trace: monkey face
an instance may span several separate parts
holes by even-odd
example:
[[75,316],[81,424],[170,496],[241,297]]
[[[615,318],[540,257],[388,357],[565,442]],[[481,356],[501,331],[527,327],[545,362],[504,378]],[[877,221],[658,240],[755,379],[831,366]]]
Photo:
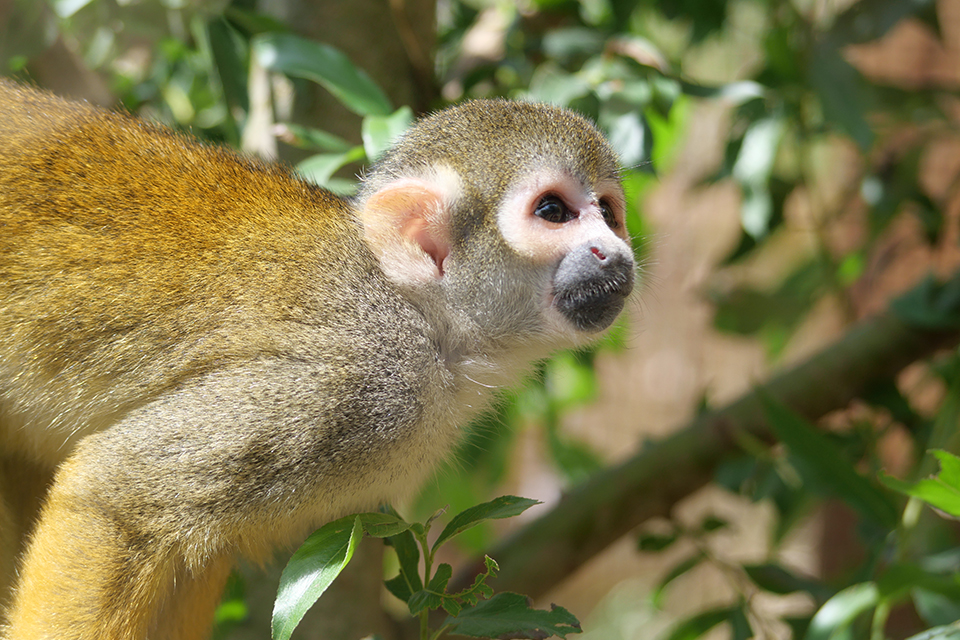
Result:
[[625,200],[619,183],[612,177],[600,180],[596,184],[568,169],[537,168],[509,192],[498,212],[497,221],[501,235],[512,249],[532,262],[550,266],[546,312],[556,322],[569,325],[578,332],[593,333],[606,329],[615,320],[633,289],[635,265],[625,225]]

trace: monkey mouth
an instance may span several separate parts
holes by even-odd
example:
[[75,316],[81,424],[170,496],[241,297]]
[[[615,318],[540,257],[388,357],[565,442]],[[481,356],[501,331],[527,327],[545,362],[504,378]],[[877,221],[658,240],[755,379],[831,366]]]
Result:
[[589,282],[571,289],[555,290],[553,295],[554,305],[563,316],[579,331],[590,333],[602,331],[611,325],[623,309],[632,287],[633,282],[621,277],[595,282]]
[[634,286],[634,265],[632,254],[615,246],[604,246],[603,242],[591,241],[572,250],[561,260],[553,279],[553,305],[579,331],[593,333],[601,331],[610,326],[622,310]]

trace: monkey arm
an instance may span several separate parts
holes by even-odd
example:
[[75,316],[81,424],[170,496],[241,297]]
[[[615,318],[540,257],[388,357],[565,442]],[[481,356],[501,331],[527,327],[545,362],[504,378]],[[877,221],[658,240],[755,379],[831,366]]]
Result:
[[[422,455],[440,457],[456,433],[430,416],[432,409],[417,401],[434,371],[423,351],[415,374],[398,374],[389,362],[370,361],[349,374],[336,365],[279,358],[248,363],[204,377],[137,410],[107,430],[85,438],[59,470],[29,548],[10,620],[10,638],[38,640],[57,628],[57,638],[204,638],[237,550],[254,559],[263,559],[276,546],[294,543],[318,524],[347,513],[372,507],[421,481],[430,468]],[[282,410],[294,402],[302,408],[301,417],[292,419]],[[410,450],[410,455],[395,456],[397,450]]]

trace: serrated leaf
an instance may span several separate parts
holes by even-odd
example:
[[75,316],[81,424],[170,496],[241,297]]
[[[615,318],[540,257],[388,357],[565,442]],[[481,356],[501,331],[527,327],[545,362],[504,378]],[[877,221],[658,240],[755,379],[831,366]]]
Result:
[[447,584],[452,576],[452,566],[446,563],[441,563],[437,568],[428,586],[429,590],[439,593],[443,593],[445,591]]
[[410,529],[413,525],[404,521],[396,515],[372,512],[359,515],[365,533],[373,537],[380,538],[392,537]]
[[314,532],[293,555],[282,573],[272,618],[272,639],[277,640],[288,640],[305,613],[325,591],[350,560],[362,535],[363,527],[359,516],[350,516],[330,523]]
[[762,396],[763,409],[770,427],[797,460],[796,465],[805,481],[821,487],[840,498],[863,515],[891,529],[896,525],[898,514],[895,506],[888,496],[855,470],[852,464],[833,442],[811,425],[779,403],[766,396]]
[[516,516],[540,502],[535,500],[513,496],[502,496],[491,501],[469,508],[456,515],[446,526],[432,546],[433,551],[437,549],[442,543],[464,531],[486,520],[493,519],[501,519]]
[[[405,584],[405,588],[401,588],[399,584],[395,584],[395,588],[390,591],[407,603],[411,594],[422,589],[423,585],[419,572],[420,554],[416,540],[412,532],[408,530],[388,538],[388,542],[395,549],[400,567],[400,572],[398,576],[389,582],[400,580]],[[404,594],[404,597],[399,594]]]
[[945,451],[937,450],[933,452],[940,462],[941,471],[936,477],[923,479],[913,483],[903,481],[881,473],[879,477],[882,483],[896,491],[919,499],[934,507],[955,517],[960,517],[960,459]]
[[447,617],[444,626],[449,625],[452,633],[479,638],[494,638],[508,635],[512,638],[545,638],[553,634],[563,638],[572,633],[581,633],[580,623],[577,618],[561,607],[554,607],[551,611],[534,609],[530,606],[527,597],[516,593],[502,592],[469,608],[464,609],[457,617]]
[[879,591],[875,583],[860,583],[842,590],[825,603],[816,613],[813,617],[806,633],[805,640],[829,640],[837,633],[845,629],[861,614],[875,607],[879,600]]
[[397,576],[384,582],[385,586],[389,592],[404,603],[408,603],[413,592],[403,575],[398,574]]
[[346,107],[361,116],[390,114],[393,110],[388,98],[366,73],[359,69],[341,52],[335,48],[288,33],[269,32],[255,36],[251,41],[251,51],[264,68],[313,81],[322,85]]
[[412,594],[407,603],[411,615],[415,616],[425,609],[439,609],[442,605],[442,599],[439,595],[425,589],[422,589]]
[[407,106],[403,106],[390,115],[383,116],[379,115],[369,115],[364,118],[361,127],[361,135],[366,156],[371,161],[378,159],[410,126],[414,120],[413,111]]

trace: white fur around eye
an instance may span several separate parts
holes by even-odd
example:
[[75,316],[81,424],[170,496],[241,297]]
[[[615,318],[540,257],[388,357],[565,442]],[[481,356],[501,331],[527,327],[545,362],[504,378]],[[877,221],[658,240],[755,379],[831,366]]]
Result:
[[[602,185],[596,191],[585,185],[568,173],[554,169],[544,168],[535,171],[507,192],[497,213],[497,224],[504,239],[516,252],[538,262],[547,263],[557,261],[572,248],[597,237],[615,237],[622,241],[626,233],[622,219],[623,197],[619,185]],[[540,199],[549,194],[560,198],[566,206],[577,213],[576,219],[561,223],[550,222],[536,216],[535,211]],[[601,197],[609,202],[618,219],[617,233],[613,231],[604,220],[598,204]]]

